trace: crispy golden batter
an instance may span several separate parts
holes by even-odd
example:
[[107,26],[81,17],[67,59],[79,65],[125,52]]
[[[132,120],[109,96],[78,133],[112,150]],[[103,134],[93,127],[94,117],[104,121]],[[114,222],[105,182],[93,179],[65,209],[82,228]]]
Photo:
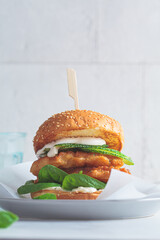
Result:
[[89,167],[93,167],[106,166],[110,167],[112,166],[118,168],[122,167],[123,166],[123,162],[122,159],[112,156],[107,155],[103,155],[95,153],[89,153],[77,151],[77,152],[68,151],[66,152],[61,152],[57,155],[54,157],[47,157],[41,158],[34,162],[33,163],[30,171],[36,176],[38,176],[38,174],[41,168],[49,164],[55,166],[59,168],[68,169],[68,168]]
[[106,183],[108,181],[111,171],[113,168],[130,174],[130,171],[124,168],[120,168],[120,166],[115,167],[113,166],[107,167],[109,166],[100,166],[98,167],[91,167],[77,168],[61,169],[63,170],[69,174],[76,173],[80,173],[78,172],[83,171],[83,175],[84,174],[94,178],[98,180]]

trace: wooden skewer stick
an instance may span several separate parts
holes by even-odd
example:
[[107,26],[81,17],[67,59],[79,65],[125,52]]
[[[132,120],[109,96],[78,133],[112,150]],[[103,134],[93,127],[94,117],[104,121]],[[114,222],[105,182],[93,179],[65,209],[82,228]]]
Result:
[[76,74],[75,70],[68,68],[67,70],[68,86],[69,96],[73,98],[74,99],[75,107],[76,110],[79,109],[78,97],[77,86],[77,81]]

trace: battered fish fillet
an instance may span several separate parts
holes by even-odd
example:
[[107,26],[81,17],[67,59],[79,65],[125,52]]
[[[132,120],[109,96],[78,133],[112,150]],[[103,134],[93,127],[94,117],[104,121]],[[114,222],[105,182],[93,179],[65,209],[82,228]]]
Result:
[[130,174],[130,171],[124,168],[120,168],[119,166],[115,167],[113,166],[107,167],[109,166],[100,166],[98,167],[91,167],[77,168],[61,169],[63,170],[69,174],[76,173],[80,173],[78,172],[83,171],[83,174],[87,175],[98,180],[106,183],[108,181],[111,171],[113,168],[121,171]]
[[[91,167],[77,168],[61,169],[62,170],[63,170],[69,174],[76,173],[80,173],[78,172],[83,171],[83,175],[84,174],[96,179],[105,183],[107,183],[108,180],[110,176],[111,171],[113,168],[129,174],[130,174],[130,171],[128,169],[116,167],[110,166],[111,167],[104,166],[101,166],[97,167]],[[36,178],[35,183],[39,182],[38,181],[38,176],[37,179]]]
[[30,171],[36,176],[38,176],[38,174],[41,168],[49,164],[62,169],[65,171],[70,168],[81,168],[80,170],[85,167],[93,167],[95,168],[101,166],[105,166],[109,167],[118,168],[122,167],[124,163],[122,159],[112,156],[107,155],[103,155],[96,153],[89,153],[77,151],[77,152],[68,151],[66,152],[61,152],[57,155],[54,157],[44,157],[39,159],[33,163]]

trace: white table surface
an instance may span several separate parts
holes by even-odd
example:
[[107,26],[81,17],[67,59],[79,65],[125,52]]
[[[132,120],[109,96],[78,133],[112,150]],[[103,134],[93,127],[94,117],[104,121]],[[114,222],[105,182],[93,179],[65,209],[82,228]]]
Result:
[[110,240],[117,239],[133,239],[131,240],[138,239],[149,239],[153,240],[156,239],[160,239],[160,212],[154,216],[146,218],[133,219],[123,220],[84,221],[49,221],[21,220],[17,222],[7,229],[0,229],[0,239],[46,239],[44,240],[53,239],[68,239],[72,240],[88,239],[106,239]]

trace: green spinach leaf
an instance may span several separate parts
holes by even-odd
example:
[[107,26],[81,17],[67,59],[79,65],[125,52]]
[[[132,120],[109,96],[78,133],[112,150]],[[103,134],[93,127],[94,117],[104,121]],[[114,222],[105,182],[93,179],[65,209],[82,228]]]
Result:
[[36,192],[42,190],[46,188],[55,187],[61,187],[61,185],[57,183],[35,183],[30,181],[30,184],[29,181],[27,181],[25,185],[22,185],[22,186],[18,188],[17,192],[19,193],[17,194],[24,194]]
[[30,180],[26,181],[25,185],[32,184],[34,183],[34,180]]
[[62,183],[64,179],[68,174],[62,170],[52,165],[48,165],[44,166],[44,167],[40,169],[38,176],[38,180],[39,184],[41,182],[45,183],[43,182],[53,182]]
[[105,188],[105,186],[106,184],[89,176],[82,174],[69,174],[71,175],[67,175],[64,180],[62,186],[63,189],[67,190],[71,190],[75,188],[82,187],[93,187],[97,189],[101,189]]
[[47,200],[52,199],[57,199],[56,195],[51,193],[47,193],[33,198],[34,199],[39,199],[43,200],[43,199]]

